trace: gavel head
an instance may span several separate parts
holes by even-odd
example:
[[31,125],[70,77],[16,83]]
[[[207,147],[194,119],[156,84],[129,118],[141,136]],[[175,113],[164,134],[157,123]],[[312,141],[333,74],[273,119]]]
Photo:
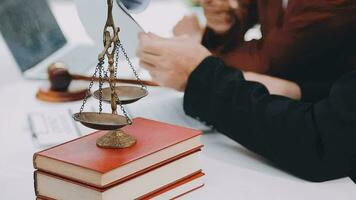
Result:
[[48,69],[48,75],[50,83],[50,89],[54,91],[62,92],[67,91],[70,84],[72,80],[72,77],[65,65],[66,64],[60,63],[54,63],[50,65]]

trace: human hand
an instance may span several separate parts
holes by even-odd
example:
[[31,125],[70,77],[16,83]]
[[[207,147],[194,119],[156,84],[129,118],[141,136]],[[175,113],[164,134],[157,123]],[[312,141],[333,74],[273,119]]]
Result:
[[212,54],[204,47],[187,36],[183,36],[167,39],[169,38],[162,38],[151,33],[146,34],[140,32],[139,37],[140,42],[138,48],[137,55],[140,60],[140,65],[147,69],[155,82],[156,82],[162,86],[169,87],[180,91],[184,91],[189,77],[193,70],[207,57]]
[[223,34],[227,32],[233,25],[235,22],[235,17],[233,12],[232,11],[238,7],[238,3],[237,0],[200,0],[201,5],[203,8],[205,16],[207,20],[207,27],[211,28],[213,30],[218,34]]
[[173,31],[174,36],[180,36],[187,35],[191,37],[198,42],[200,42],[202,37],[203,31],[202,27],[200,26],[199,21],[196,15],[186,15],[174,26]]

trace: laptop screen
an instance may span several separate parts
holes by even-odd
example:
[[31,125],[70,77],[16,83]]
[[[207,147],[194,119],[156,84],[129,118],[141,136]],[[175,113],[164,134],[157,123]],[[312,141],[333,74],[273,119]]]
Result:
[[5,41],[22,71],[23,72],[33,67],[66,44],[66,40],[46,0],[0,0],[0,31]]

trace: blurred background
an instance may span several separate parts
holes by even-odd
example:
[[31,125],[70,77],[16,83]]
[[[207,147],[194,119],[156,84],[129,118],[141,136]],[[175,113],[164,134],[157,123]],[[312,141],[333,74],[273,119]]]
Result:
[[[97,63],[97,56],[103,48],[102,33],[106,18],[106,0],[0,0],[0,7],[0,125],[0,200],[30,199],[34,198],[32,156],[34,152],[84,135],[93,131],[73,121],[72,114],[78,112],[82,104],[82,99],[73,101],[57,102],[45,95],[51,94],[48,73],[48,67],[54,63],[67,68],[71,75],[91,76]],[[280,187],[302,188],[318,195],[327,194],[333,182],[319,187],[314,187],[273,167],[260,157],[248,151],[243,147],[195,119],[188,117],[183,110],[183,93],[160,87],[148,86],[149,96],[125,107],[130,117],[139,116],[201,130],[206,133],[203,137],[203,141],[206,146],[203,153],[203,165],[207,175],[207,187],[183,198],[190,199],[218,199],[227,196],[226,191],[233,193],[238,185],[242,196],[251,197],[255,195],[274,194],[270,198],[279,199],[280,195],[304,196],[297,191],[281,190]],[[135,52],[138,41],[137,36],[139,32],[152,32],[163,37],[172,37],[175,25],[186,15],[197,15],[199,25],[202,29],[206,23],[203,13],[196,0],[152,0],[150,6],[143,11],[129,15],[115,3],[114,10],[115,23],[121,27],[120,37],[141,79],[150,82],[150,77],[146,71],[140,68]],[[136,79],[121,54],[120,60],[119,77],[127,79]],[[70,83],[69,90],[75,92],[85,92],[89,82],[76,80]],[[261,38],[258,24],[245,34],[245,41]],[[98,101],[90,98],[84,110],[98,111]],[[349,186],[340,189],[343,185],[337,188],[340,192],[347,190]],[[109,105],[104,104],[104,111],[110,111]],[[95,83],[92,91],[98,87]]]

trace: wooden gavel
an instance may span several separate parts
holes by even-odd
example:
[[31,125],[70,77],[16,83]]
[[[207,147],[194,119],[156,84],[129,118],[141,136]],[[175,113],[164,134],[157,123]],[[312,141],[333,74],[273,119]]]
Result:
[[[72,74],[70,74],[64,63],[55,63],[51,65],[50,65],[48,69],[48,73],[50,84],[50,89],[54,91],[62,92],[67,91],[70,84],[73,80],[96,81],[96,82],[100,80],[99,78],[95,77],[94,78],[87,76]],[[142,81],[127,79],[116,79],[113,81],[118,82],[132,84],[142,84],[150,86],[157,86],[159,85],[151,81]]]

